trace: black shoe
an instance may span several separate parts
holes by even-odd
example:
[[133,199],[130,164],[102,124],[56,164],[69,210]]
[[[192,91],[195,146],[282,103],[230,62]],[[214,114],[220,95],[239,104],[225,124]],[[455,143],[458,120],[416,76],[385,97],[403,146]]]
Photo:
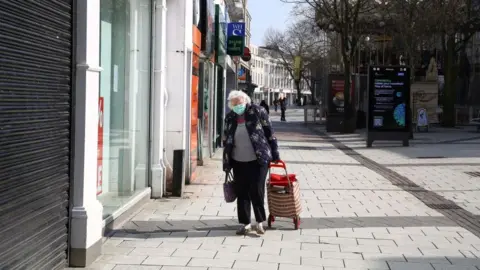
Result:
[[236,235],[246,235],[252,231],[252,228],[251,227],[247,228],[244,226],[243,226],[236,231]]

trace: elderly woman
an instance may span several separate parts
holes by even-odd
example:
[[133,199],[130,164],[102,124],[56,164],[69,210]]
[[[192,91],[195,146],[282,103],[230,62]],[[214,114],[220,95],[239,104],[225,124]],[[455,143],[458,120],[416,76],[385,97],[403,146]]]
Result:
[[224,141],[223,168],[225,172],[233,169],[235,191],[237,196],[237,211],[239,223],[243,225],[237,232],[238,235],[243,235],[252,231],[251,218],[251,206],[253,206],[253,210],[257,224],[255,229],[259,235],[265,232],[262,224],[266,219],[266,214],[264,205],[265,189],[265,183],[268,171],[268,166],[270,162],[274,162],[280,160],[279,156],[277,142],[267,112],[263,107],[253,104],[247,94],[241,91],[231,91],[228,98],[229,106],[231,110],[226,116],[225,122]]

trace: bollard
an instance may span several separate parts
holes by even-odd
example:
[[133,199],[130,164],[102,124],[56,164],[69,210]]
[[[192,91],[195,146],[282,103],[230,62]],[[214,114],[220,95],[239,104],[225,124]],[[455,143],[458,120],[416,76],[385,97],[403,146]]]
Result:
[[185,150],[181,149],[179,150],[174,150],[173,161],[173,168],[172,191],[172,195],[178,197],[183,197],[183,192],[185,183],[184,182],[184,158]]

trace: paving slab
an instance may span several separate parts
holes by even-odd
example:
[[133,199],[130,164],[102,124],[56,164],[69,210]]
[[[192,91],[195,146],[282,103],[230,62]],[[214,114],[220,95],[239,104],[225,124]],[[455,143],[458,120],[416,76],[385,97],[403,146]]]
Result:
[[[300,230],[293,230],[293,221],[279,218],[265,235],[236,236],[236,204],[223,202],[222,178],[220,149],[214,157],[199,168],[197,182],[186,187],[185,198],[167,198],[150,201],[128,221],[107,237],[103,247],[103,255],[89,269],[150,269],[173,270],[273,269],[277,270],[342,269],[465,269],[480,270],[480,240],[469,226],[461,226],[455,221],[457,212],[446,212],[441,209],[434,209],[425,203],[425,198],[392,183],[389,175],[343,151],[334,145],[331,140],[304,126],[302,110],[287,110],[287,123],[278,122],[279,114],[271,113],[279,140],[281,156],[287,163],[289,172],[296,173],[301,186],[302,222]],[[440,196],[436,200],[449,200],[465,209],[469,214],[477,215],[480,182],[464,174],[463,170],[477,170],[480,159],[470,150],[461,148],[457,145],[440,150],[435,145],[419,144],[404,150],[400,147],[364,148],[360,135],[342,136],[331,135],[358,153],[416,184],[427,195],[433,192]],[[456,149],[459,157],[418,159],[417,155],[428,153],[445,155]],[[435,141],[456,141],[450,133]],[[470,149],[477,147],[469,144]]]

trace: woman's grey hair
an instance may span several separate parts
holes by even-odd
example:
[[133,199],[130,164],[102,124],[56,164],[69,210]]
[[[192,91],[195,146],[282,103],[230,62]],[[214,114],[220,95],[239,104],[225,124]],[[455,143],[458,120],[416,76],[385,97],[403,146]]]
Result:
[[232,106],[230,101],[233,99],[242,98],[245,102],[247,104],[251,103],[251,100],[249,96],[244,92],[240,90],[231,90],[228,96],[227,100],[230,102],[228,102],[228,106],[231,110],[233,106]]

